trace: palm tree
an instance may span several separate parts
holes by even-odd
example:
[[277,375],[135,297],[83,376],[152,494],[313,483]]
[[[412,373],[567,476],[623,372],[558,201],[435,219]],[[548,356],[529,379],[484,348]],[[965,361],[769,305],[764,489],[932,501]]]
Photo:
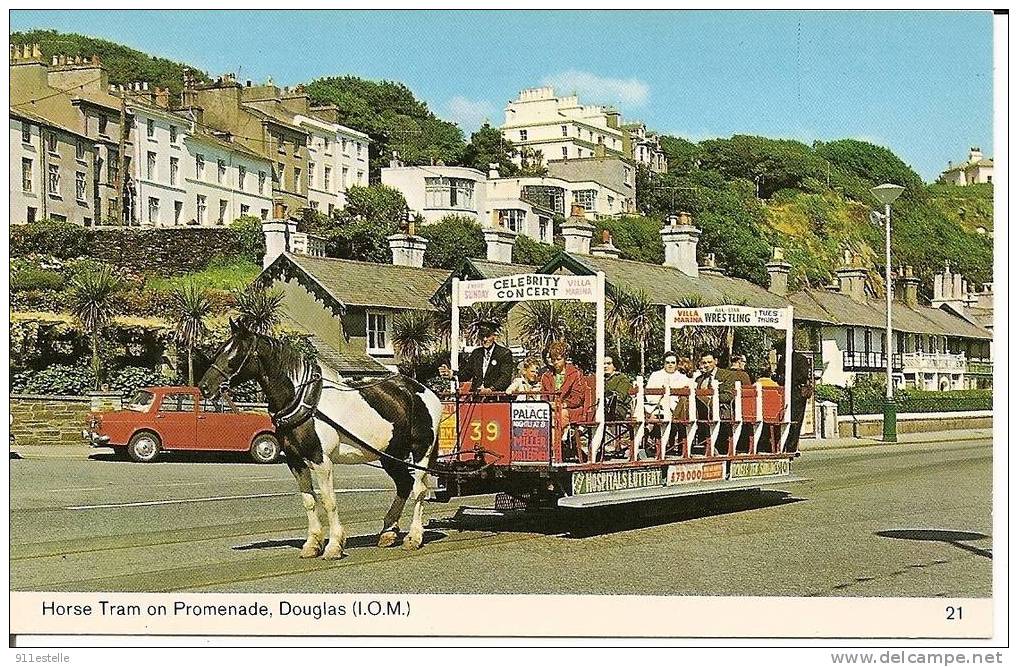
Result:
[[[672,339],[673,343],[673,349],[677,350],[688,351],[690,358],[694,358],[698,352],[702,353],[716,350],[720,345],[724,337],[724,329],[704,326],[687,326],[677,330]],[[690,296],[680,301],[677,307],[688,308],[699,308],[706,305],[704,301],[697,296]]]
[[190,386],[194,386],[195,382],[194,371],[194,350],[204,337],[210,333],[205,321],[212,311],[212,305],[207,291],[201,288],[193,281],[188,281],[173,292],[173,302],[178,315],[175,331],[176,341],[187,349],[188,357],[188,381]]
[[235,291],[233,295],[236,309],[240,312],[238,323],[253,332],[265,335],[269,335],[273,332],[275,325],[279,323],[282,307],[283,296],[281,292],[268,290],[255,286],[251,286],[246,289]]
[[570,318],[570,304],[554,301],[535,301],[526,303],[523,307],[519,325],[523,344],[529,349],[536,349],[545,350],[552,341],[565,339],[569,330]]
[[123,284],[122,280],[114,274],[110,266],[104,264],[96,266],[91,266],[76,275],[71,282],[71,309],[91,339],[92,363],[96,389],[100,388],[100,363],[98,345],[99,334],[112,319],[115,309],[115,297],[122,288]]
[[623,312],[626,318],[626,330],[638,343],[640,355],[640,369],[641,375],[646,376],[646,351],[647,341],[656,324],[660,317],[659,307],[651,301],[650,297],[642,290],[635,293],[622,293]]
[[395,351],[405,362],[410,370],[410,374],[416,377],[417,372],[424,356],[431,351],[438,340],[438,335],[435,330],[435,316],[425,311],[412,310],[399,313],[394,320],[392,342]]

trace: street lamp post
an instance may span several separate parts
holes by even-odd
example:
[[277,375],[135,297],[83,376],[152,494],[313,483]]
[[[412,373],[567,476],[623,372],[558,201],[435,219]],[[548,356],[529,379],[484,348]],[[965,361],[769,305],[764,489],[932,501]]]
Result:
[[885,350],[886,360],[886,391],[883,415],[883,441],[888,442],[897,442],[896,423],[896,407],[893,401],[893,341],[891,313],[892,293],[891,270],[891,203],[895,201],[905,189],[901,186],[885,183],[872,188],[871,192],[876,199],[884,205],[885,239],[885,281],[886,315]]

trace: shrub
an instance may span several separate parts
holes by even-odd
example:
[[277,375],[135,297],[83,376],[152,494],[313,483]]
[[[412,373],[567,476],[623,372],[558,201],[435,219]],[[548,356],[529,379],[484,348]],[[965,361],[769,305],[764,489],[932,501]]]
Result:
[[16,292],[33,290],[48,291],[57,291],[65,284],[65,277],[61,272],[32,266],[26,266],[12,272],[10,287],[11,291]]
[[93,236],[92,231],[73,223],[53,221],[48,219],[34,223],[12,226],[10,237],[12,257],[19,257],[31,254],[45,254],[64,259],[78,257],[87,254],[92,244]]
[[239,248],[244,257],[255,263],[260,262],[265,252],[265,240],[262,228],[262,221],[257,217],[249,215],[244,215],[233,221],[229,226],[236,234]]
[[538,266],[542,266],[558,255],[561,250],[558,246],[539,242],[523,235],[520,235],[516,238],[513,250],[513,263],[520,264]]
[[109,390],[117,393],[126,398],[132,396],[139,388],[151,386],[159,386],[168,384],[169,379],[160,371],[145,367],[131,366],[125,366],[112,374],[109,383]]
[[52,365],[40,370],[28,370],[13,374],[11,378],[11,392],[20,393],[50,395],[83,396],[95,386],[93,370],[86,365]]

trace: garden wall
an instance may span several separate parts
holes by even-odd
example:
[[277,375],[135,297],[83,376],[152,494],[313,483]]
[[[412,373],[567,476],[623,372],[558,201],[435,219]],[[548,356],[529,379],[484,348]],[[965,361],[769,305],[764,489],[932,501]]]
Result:
[[[992,428],[992,410],[979,410],[977,411],[933,413],[901,413],[897,415],[897,430],[898,434]],[[863,415],[838,416],[838,435],[843,438],[850,438],[854,437],[869,438],[882,436],[883,414],[867,414]]]
[[54,445],[79,444],[84,442],[81,433],[89,413],[94,410],[108,410],[121,409],[121,400],[119,395],[100,393],[94,393],[88,396],[57,396],[22,394],[10,394],[10,412],[13,418],[12,429],[17,445]]
[[11,228],[11,257],[17,257],[35,253],[63,258],[86,257],[118,266],[127,266],[137,271],[169,275],[198,271],[206,267],[210,259],[218,254],[233,257],[247,254],[238,232],[229,228],[204,228],[194,227],[165,229],[109,228],[84,228],[70,229],[57,225],[18,225]]

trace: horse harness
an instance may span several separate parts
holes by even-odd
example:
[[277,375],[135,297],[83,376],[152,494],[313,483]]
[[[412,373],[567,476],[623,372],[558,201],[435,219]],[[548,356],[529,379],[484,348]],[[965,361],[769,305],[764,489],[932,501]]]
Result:
[[272,421],[276,429],[294,429],[314,418],[321,420],[349,439],[353,445],[368,451],[379,457],[402,463],[412,468],[435,474],[443,474],[442,472],[429,467],[419,465],[391,455],[374,447],[352,433],[322,411],[318,406],[323,389],[342,391],[357,391],[390,380],[399,374],[393,373],[363,387],[351,387],[332,384],[326,385],[321,372],[321,367],[316,363],[306,365],[300,382],[297,386],[293,400],[279,412],[271,415]]

